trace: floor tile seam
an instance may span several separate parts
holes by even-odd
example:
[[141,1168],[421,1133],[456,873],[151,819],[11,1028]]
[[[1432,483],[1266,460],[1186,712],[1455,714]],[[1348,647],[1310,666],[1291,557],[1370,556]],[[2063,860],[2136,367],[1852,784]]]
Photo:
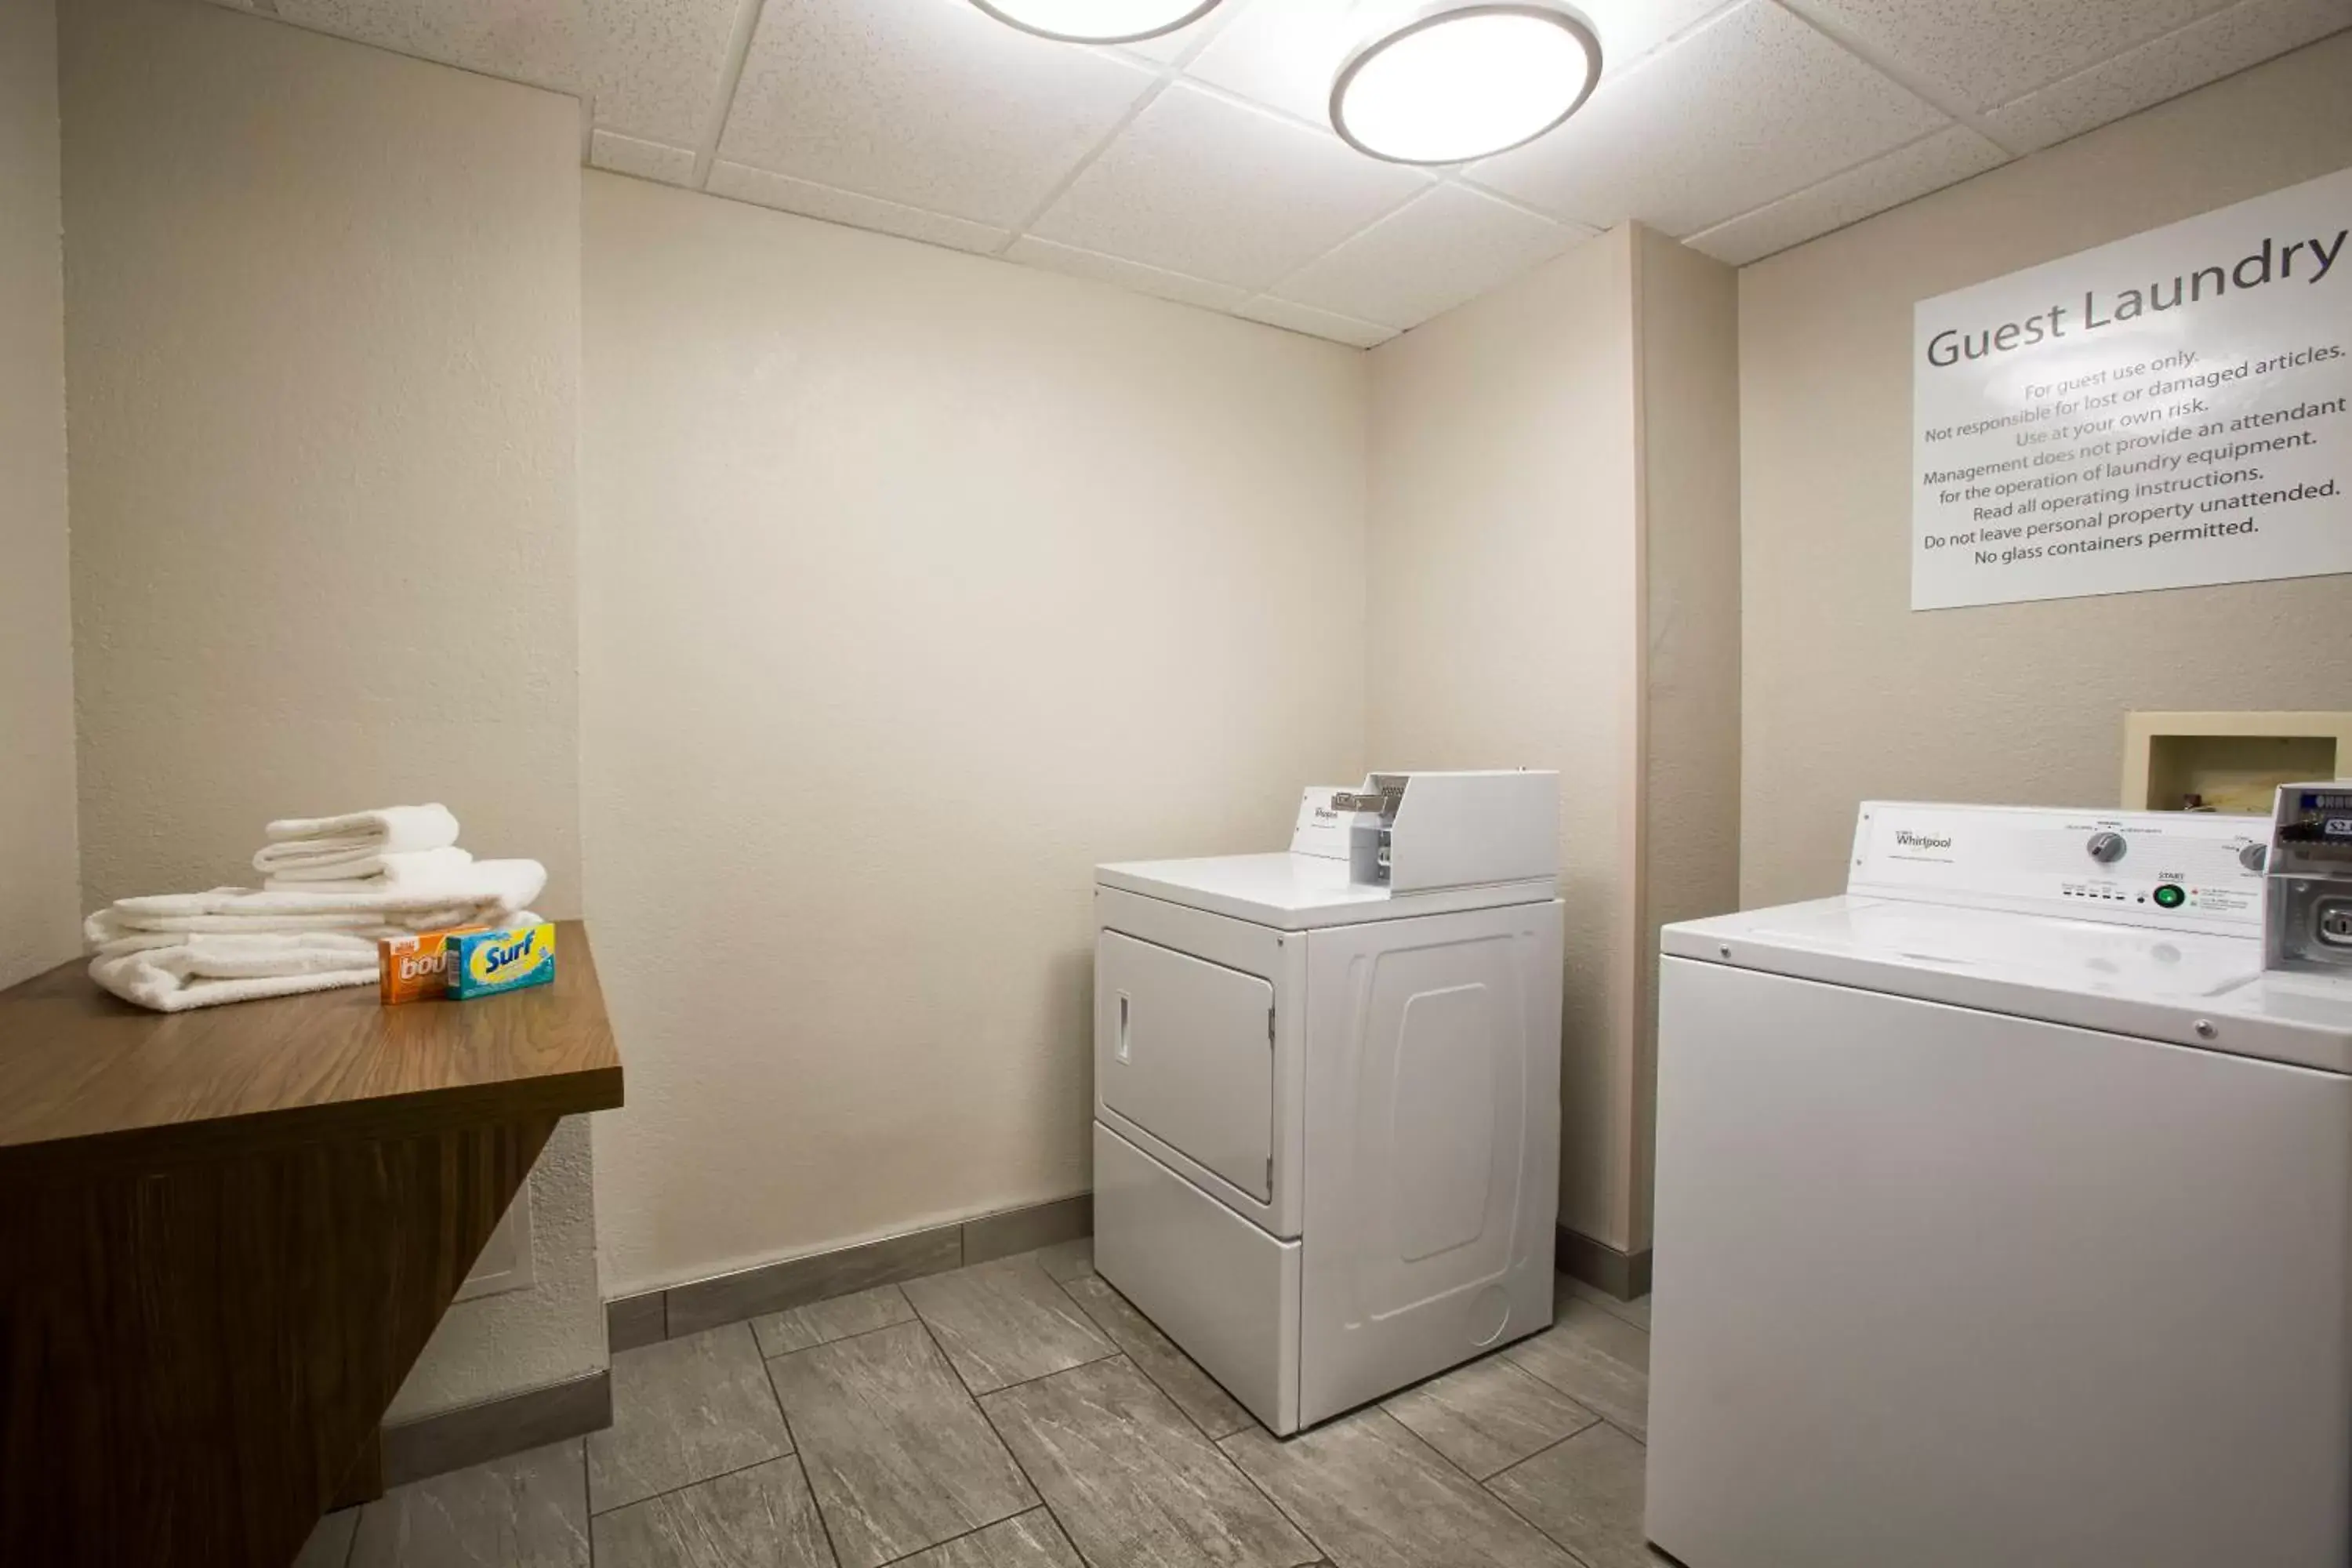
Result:
[[966,1384],[967,1391],[975,1400],[1024,1387],[1083,1367],[1098,1365],[1105,1361],[1125,1357],[1132,1362],[1123,1349],[1105,1337],[1109,1348],[1104,1353],[982,1391],[972,1391]]
[[[934,1351],[948,1366],[959,1390],[963,1393],[968,1405],[980,1415],[985,1426],[1035,1500],[1034,1506],[1046,1506],[1045,1495],[989,1415],[986,1407],[972,1392],[927,1321],[921,1318],[919,1311],[917,1321],[933,1345]],[[1003,1517],[1010,1518],[1025,1511],[1026,1508]],[[1056,1515],[1057,1526],[1062,1523]],[[999,1520],[988,1522],[1003,1522]]]
[[[1307,1560],[1307,1565],[1319,1559],[1329,1558],[1331,1554],[1321,1543],[1272,1498],[1224,1448],[1221,1440],[1208,1437],[1202,1433],[1204,1440],[1219,1460],[1245,1484],[1259,1494],[1274,1510],[1276,1515],[1291,1525],[1315,1553],[1315,1557]],[[984,1403],[980,1405],[983,1417],[989,1419],[991,1426],[1013,1459],[1014,1464],[1039,1496],[1041,1502],[1061,1529],[1081,1559],[1092,1567],[1091,1560],[1087,1558],[1082,1549],[1077,1547],[1076,1535],[1071,1532],[1068,1523],[1054,1511],[1051,1502],[1045,1499],[1045,1495],[1022,1464],[1011,1443],[1005,1439],[1003,1429],[998,1426]],[[1190,1424],[1190,1416],[1185,1416],[1181,1407],[1170,1396],[1134,1363],[1133,1358],[1122,1350],[1115,1352],[1115,1356],[1127,1359],[1130,1366],[1144,1377],[1145,1382],[1175,1407],[1179,1415]],[[1115,1358],[1100,1358],[1096,1362],[1080,1364],[1088,1365],[1099,1365],[1101,1361]],[[1043,1377],[1027,1381],[1032,1383],[1043,1381]],[[1043,1374],[1048,1378],[1059,1373]],[[1075,1368],[1061,1369],[1067,1372]],[[1242,1435],[1239,1431],[1232,1436]],[[1197,1424],[1192,1424],[1197,1431]]]
[[[758,1323],[765,1319],[784,1317],[795,1312],[809,1310],[886,1289],[897,1290],[911,1314],[916,1313],[912,1301],[905,1294],[902,1281],[885,1281],[880,1284],[770,1312],[764,1312],[745,1321],[752,1329],[755,1343],[759,1342]],[[860,1330],[850,1333],[772,1353],[761,1350],[763,1360],[770,1360],[836,1342],[888,1328],[901,1326],[912,1317],[871,1329]]]
[[[1506,1510],[1527,1525],[1544,1540],[1550,1542],[1582,1568],[1595,1568],[1591,1561],[1521,1511],[1487,1482],[1477,1482],[1479,1488]],[[1496,1473],[1496,1479],[1524,1465],[1528,1464],[1565,1444],[1590,1432],[1599,1426],[1614,1426],[1604,1417],[1546,1447]]]
[[[1576,1403],[1581,1407],[1592,1410],[1605,1420],[1611,1419],[1604,1412],[1601,1412],[1574,1391],[1546,1376],[1540,1372],[1510,1353],[1515,1346],[1497,1352],[1508,1358],[1511,1364],[1543,1384]],[[1646,1394],[1648,1372],[1612,1356],[1605,1358],[1614,1365],[1627,1369],[1640,1377]],[[1525,1344],[1531,1342],[1523,1340],[1517,1344]]]
[[[996,1421],[987,1406],[978,1395],[971,1395],[967,1390],[968,1394],[1019,1474],[1038,1500],[1038,1505],[1045,1508],[1081,1561],[1093,1568],[1090,1561],[1077,1545],[1076,1535],[1072,1533],[1069,1523],[1055,1510],[1044,1489],[1022,1461],[1013,1444],[1008,1440],[1003,1428]],[[1115,1355],[1124,1355],[1123,1352],[1114,1352]],[[992,1393],[1003,1393],[1006,1390],[996,1390]],[[1098,1362],[1080,1364],[1098,1364]],[[1032,1379],[1033,1384],[1043,1379]],[[1059,1375],[1056,1373],[1049,1373],[1045,1376]],[[1061,1370],[1067,1371],[1076,1369],[1066,1368]],[[1104,1361],[1112,1358],[1097,1358]],[[1133,1361],[1129,1357],[1130,1366]]]
[[998,1394],[1083,1366],[1094,1364],[1127,1353],[1058,1281],[1051,1281],[1078,1314],[1080,1323],[1087,1328],[1108,1347],[1104,1353],[1043,1373],[983,1390],[973,1389],[963,1371],[940,1338],[937,1329],[923,1314],[919,1305],[908,1299],[920,1322],[970,1397],[975,1401],[986,1394]]
[[672,1497],[696,1487],[744,1473],[783,1458],[797,1458],[795,1448],[788,1447],[782,1451],[646,1495],[601,1509],[590,1508],[586,1515],[591,1522],[630,1508]]
[[835,1568],[841,1568],[843,1561],[839,1544],[835,1537],[822,1503],[817,1497],[807,1472],[805,1457],[800,1452],[796,1443],[793,1458],[809,1500],[809,1506],[815,1515],[830,1557]]
[[820,1350],[827,1349],[895,1330],[903,1329],[920,1321],[919,1316],[873,1328],[861,1330],[814,1344],[771,1354],[761,1352],[762,1363],[772,1366],[775,1362]]
[[[1057,1281],[1077,1307],[1105,1339],[1113,1343],[1116,1353],[1125,1355],[1145,1379],[1160,1390],[1189,1422],[1213,1446],[1221,1445],[1224,1437],[1234,1436],[1248,1430],[1251,1425],[1255,1425],[1255,1417],[1249,1417],[1245,1410],[1245,1425],[1223,1434],[1210,1432],[1162,1381],[1152,1374],[1150,1369],[1142,1364],[1133,1352],[1118,1342],[1107,1324],[1092,1311],[1083,1300],[1079,1300],[1068,1289],[1069,1281]],[[1229,1400],[1234,1398],[1230,1390],[1226,1390],[1203,1368],[1200,1368],[1202,1376],[1210,1380]],[[1170,1343],[1179,1355],[1185,1355],[1181,1346],[1176,1345],[1171,1338]],[[1108,1281],[1103,1281],[1106,1288],[1116,1291],[1116,1287],[1110,1285]],[[1235,1405],[1239,1407],[1239,1400],[1234,1400]],[[1099,1276],[1087,1276],[1092,1279]],[[1196,1368],[1199,1364],[1192,1363]]]
[[[1212,1444],[1250,1487],[1259,1494],[1276,1513],[1293,1527],[1317,1555],[1309,1562],[1335,1562],[1339,1560],[1332,1548],[1318,1538],[1301,1519],[1297,1517],[1265,1486],[1225,1448],[1226,1441],[1247,1435],[1248,1429],[1244,1428],[1223,1440],[1213,1439]],[[1267,1433],[1268,1439],[1278,1444],[1284,1440]]]
[[1067,1527],[1051,1511],[1051,1507],[1041,1499],[1038,1502],[997,1519],[976,1525],[957,1534],[887,1560],[876,1568],[893,1568],[929,1552],[938,1551],[1034,1512],[1045,1511],[1067,1540]]

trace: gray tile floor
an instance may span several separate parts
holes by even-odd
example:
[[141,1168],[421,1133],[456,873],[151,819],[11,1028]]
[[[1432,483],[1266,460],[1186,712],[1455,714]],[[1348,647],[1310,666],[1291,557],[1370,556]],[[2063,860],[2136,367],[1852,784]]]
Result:
[[1625,1568],[1665,1563],[1641,1539],[1649,1302],[1617,1303],[1561,1277],[1553,1329],[1297,1437],[1277,1441],[1094,1272],[1082,1240],[621,1352],[613,1359],[614,1422],[607,1431],[415,1484],[321,1522],[297,1568]]

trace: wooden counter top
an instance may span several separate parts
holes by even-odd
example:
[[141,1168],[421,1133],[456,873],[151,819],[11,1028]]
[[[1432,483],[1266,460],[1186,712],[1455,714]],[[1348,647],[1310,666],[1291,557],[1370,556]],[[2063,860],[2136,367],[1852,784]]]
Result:
[[622,1072],[583,923],[559,922],[556,979],[549,985],[478,1000],[383,1006],[373,985],[163,1015],[135,1007],[99,989],[79,959],[0,993],[0,1179],[51,1171],[220,1158],[325,1139],[372,1139],[429,1131],[465,1122],[556,1116],[617,1107],[622,1101]]
[[381,1491],[379,1422],[562,1116],[619,1106],[623,1076],[583,926],[561,924],[553,984],[495,997],[382,1006],[373,985],[164,1015],[136,1008],[100,991],[79,960],[0,994],[0,1564],[283,1568],[326,1508]]

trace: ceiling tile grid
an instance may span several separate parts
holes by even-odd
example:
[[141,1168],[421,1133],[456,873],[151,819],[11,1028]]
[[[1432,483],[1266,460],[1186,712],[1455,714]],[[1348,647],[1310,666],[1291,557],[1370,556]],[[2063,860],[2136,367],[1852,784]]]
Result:
[[1686,245],[1738,267],[2007,163],[2008,152],[1966,126],[1948,125],[1914,142],[1727,221],[1686,237]]
[[1740,266],[2352,26],[2350,0],[1583,0],[1607,56],[1601,85],[1574,119],[1529,146],[1459,169],[1415,171],[1359,155],[1325,122],[1329,81],[1354,43],[1353,0],[1226,0],[1198,23],[1161,37],[1109,48],[1053,43],[1002,25],[965,0],[214,0],[377,46],[575,95],[584,103],[587,162],[597,167],[1103,282],[1359,346],[1381,342],[1625,220],[1640,220]]
[[1257,292],[1398,207],[1433,182],[1424,172],[1361,156],[1335,137],[1190,82],[1170,82],[1029,226],[1035,236]]
[[1473,165],[1468,177],[1564,219],[1604,228],[1632,217],[1681,238],[1948,125],[1948,117],[1769,0],[1745,0],[1685,39],[1601,88],[1567,124],[1522,148]]
[[2021,153],[2049,146],[2352,26],[2352,0],[2243,0],[1991,110],[1984,117],[1988,129],[2008,147]]

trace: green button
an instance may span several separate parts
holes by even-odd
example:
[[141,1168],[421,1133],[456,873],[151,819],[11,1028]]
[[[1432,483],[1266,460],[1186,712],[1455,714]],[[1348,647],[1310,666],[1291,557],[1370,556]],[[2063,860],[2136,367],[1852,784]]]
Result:
[[2178,909],[2186,902],[2187,894],[2183,888],[2175,884],[2162,884],[2156,888],[2153,894],[2155,902],[2160,907],[2168,910]]

